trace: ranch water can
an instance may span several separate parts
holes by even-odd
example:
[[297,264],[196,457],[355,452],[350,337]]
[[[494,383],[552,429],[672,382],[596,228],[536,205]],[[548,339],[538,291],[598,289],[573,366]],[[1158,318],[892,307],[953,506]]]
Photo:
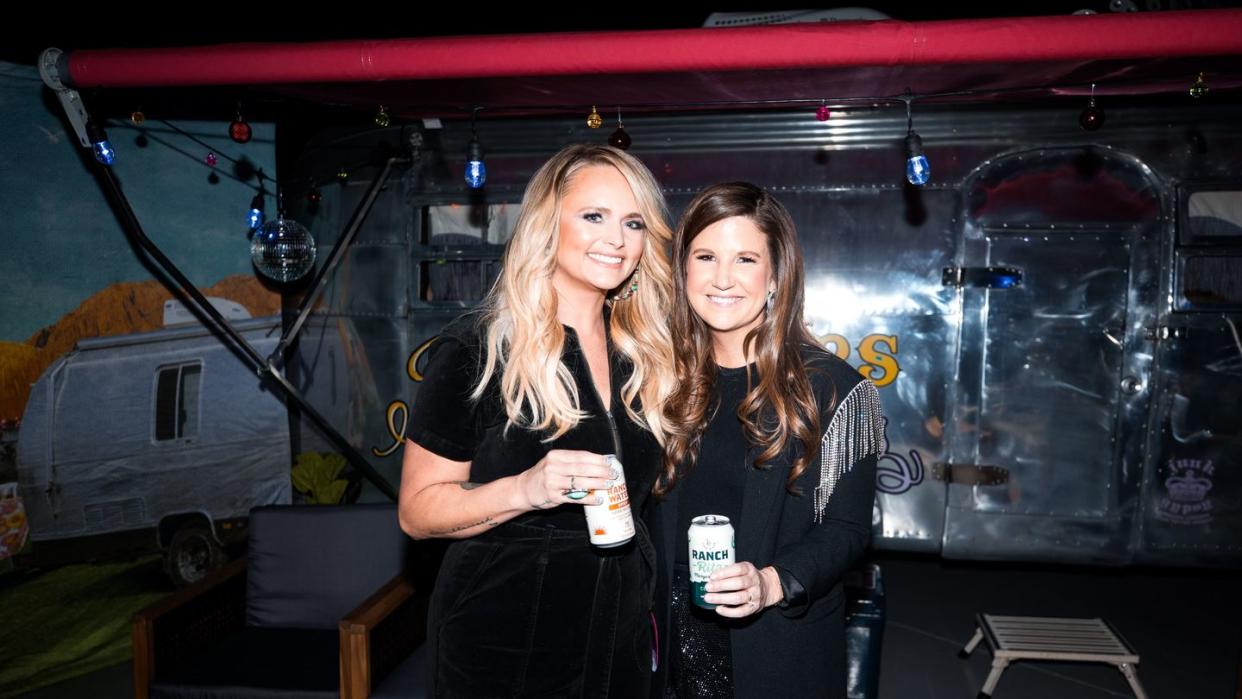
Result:
[[688,533],[689,547],[689,565],[692,599],[695,605],[705,609],[715,609],[716,605],[704,602],[708,579],[712,573],[735,562],[735,550],[734,529],[727,517],[720,515],[709,514],[696,517],[692,520]]
[[635,536],[635,526],[631,511],[625,477],[621,462],[613,455],[607,455],[608,464],[619,474],[613,486],[606,491],[595,490],[589,491],[588,497],[604,494],[604,504],[584,506],[588,528],[590,543],[595,546],[605,548],[620,546],[630,541]]

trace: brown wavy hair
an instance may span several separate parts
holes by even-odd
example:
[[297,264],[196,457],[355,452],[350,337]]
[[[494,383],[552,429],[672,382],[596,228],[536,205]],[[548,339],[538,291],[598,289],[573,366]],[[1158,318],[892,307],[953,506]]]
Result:
[[784,206],[767,192],[751,183],[731,182],[711,186],[697,195],[681,217],[672,242],[674,298],[670,323],[673,337],[677,387],[664,406],[666,437],[663,470],[652,491],[663,498],[696,463],[706,425],[720,407],[715,385],[718,370],[712,348],[711,330],[687,302],[686,276],[691,242],[709,225],[738,215],[750,219],[766,236],[776,290],[772,309],[765,312],[761,323],[743,338],[743,352],[749,359],[753,347],[757,379],[748,372],[748,391],[736,413],[749,444],[763,447],[753,466],[763,468],[779,456],[792,441],[799,447],[786,486],[790,492],[799,492],[794,484],[818,449],[820,434],[819,412],[801,353],[804,346],[817,344],[803,323],[804,276],[802,255],[793,220]]

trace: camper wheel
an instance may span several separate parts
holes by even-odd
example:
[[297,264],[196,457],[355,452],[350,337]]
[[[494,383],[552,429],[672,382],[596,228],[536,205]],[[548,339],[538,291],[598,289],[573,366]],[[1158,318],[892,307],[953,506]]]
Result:
[[225,561],[224,553],[208,527],[200,523],[184,525],[175,532],[165,553],[165,567],[168,574],[178,587],[184,587],[204,578],[212,571],[222,566]]

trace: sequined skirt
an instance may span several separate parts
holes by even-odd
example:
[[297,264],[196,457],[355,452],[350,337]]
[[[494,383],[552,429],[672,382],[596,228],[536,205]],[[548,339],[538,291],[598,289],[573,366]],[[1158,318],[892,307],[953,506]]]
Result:
[[669,680],[666,686],[666,699],[688,699],[733,697],[733,680],[730,632],[723,619],[713,611],[695,606],[691,598],[688,567],[679,564],[674,566],[671,597]]

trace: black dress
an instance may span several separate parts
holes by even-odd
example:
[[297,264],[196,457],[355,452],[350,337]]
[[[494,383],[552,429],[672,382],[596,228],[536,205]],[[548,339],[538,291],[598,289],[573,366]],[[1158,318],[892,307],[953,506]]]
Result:
[[705,428],[695,466],[682,476],[676,485],[678,498],[676,538],[667,641],[670,646],[668,696],[685,697],[726,697],[731,695],[733,682],[732,673],[730,629],[740,623],[693,605],[690,594],[688,531],[694,517],[711,514],[727,517],[736,532],[745,528],[741,515],[747,473],[753,459],[746,438],[736,419],[736,410],[748,391],[748,367],[718,369],[714,388],[718,402],[718,412]]
[[437,697],[644,697],[649,689],[652,660],[650,607],[654,574],[654,552],[643,523],[644,507],[662,455],[656,440],[626,416],[619,390],[632,372],[629,363],[609,346],[611,381],[610,411],[601,403],[575,332],[568,326],[562,359],[577,383],[582,409],[590,415],[567,433],[550,442],[541,441],[548,435],[514,426],[505,431],[506,417],[497,387],[498,377],[477,402],[468,398],[482,371],[483,343],[477,314],[467,314],[449,325],[429,351],[427,367],[412,408],[408,438],[444,458],[471,462],[470,481],[482,484],[527,470],[554,448],[618,454],[624,468],[631,505],[639,529],[632,543],[603,550],[590,546],[582,506],[570,505],[527,513],[472,538],[455,541],[448,547],[431,599],[428,623],[428,672],[431,694]]
[[[751,467],[759,449],[749,448],[741,465],[734,446],[742,427],[736,417],[737,404],[745,392],[745,369],[722,369],[716,385],[721,402],[705,433],[697,484],[680,483],[654,509],[651,520],[659,558],[656,613],[668,642],[661,650],[659,668],[653,683],[653,695],[687,697],[845,697],[845,647],[842,575],[858,561],[870,538],[876,460],[885,449],[877,392],[850,365],[819,347],[806,347],[802,355],[821,416],[821,447],[797,482],[801,494],[791,494],[785,486],[797,447],[791,445],[768,469]],[[691,513],[681,512],[684,495],[698,508],[733,509],[738,513],[735,528],[736,560],[776,568],[786,593],[783,604],[737,621],[697,613],[689,605],[685,579],[676,561],[685,542],[684,524]],[[734,479],[719,469],[745,468],[740,504],[733,489],[723,488],[724,500],[718,507],[703,497],[703,481]]]

